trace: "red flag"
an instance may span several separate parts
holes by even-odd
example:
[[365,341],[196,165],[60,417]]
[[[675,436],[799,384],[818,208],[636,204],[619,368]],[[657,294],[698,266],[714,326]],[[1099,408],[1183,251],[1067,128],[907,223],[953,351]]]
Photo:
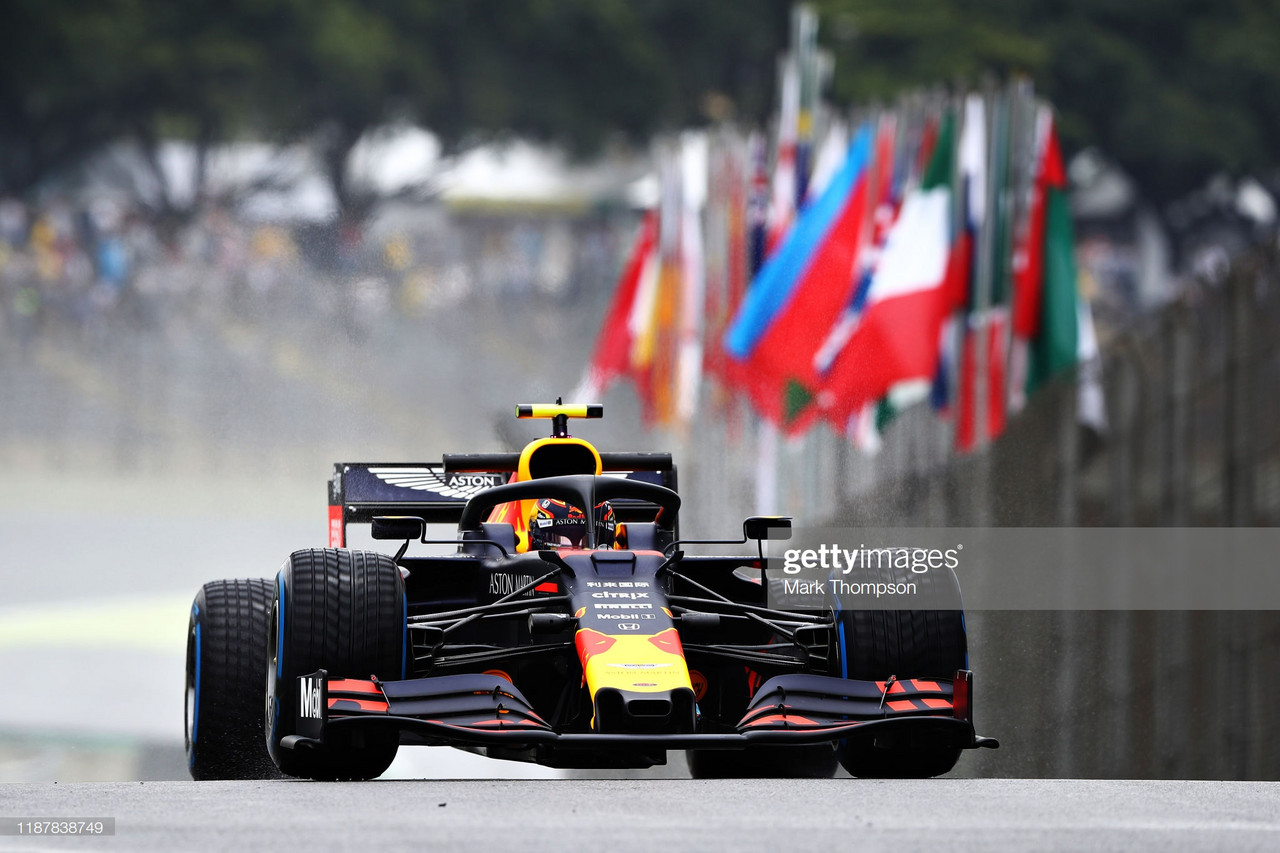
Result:
[[1007,312],[1000,310],[989,312],[987,320],[987,361],[988,377],[987,400],[987,427],[989,439],[994,439],[1002,434],[1006,423],[1006,406],[1007,392],[1005,383],[1007,354]]
[[1017,338],[1028,339],[1033,338],[1039,329],[1044,270],[1044,251],[1046,227],[1046,199],[1050,188],[1062,189],[1068,186],[1060,148],[1049,110],[1045,107],[1038,117],[1038,138],[1040,142],[1040,154],[1031,202],[1030,225],[1026,233],[1026,241],[1015,258],[1013,330]]
[[649,211],[644,218],[634,247],[620,278],[597,340],[591,359],[579,388],[574,392],[573,399],[580,401],[596,401],[619,376],[632,372],[632,351],[634,342],[631,319],[636,307],[636,299],[646,267],[653,259],[657,230],[657,211]]
[[1037,116],[1036,141],[1038,155],[1028,222],[1023,241],[1014,255],[1014,301],[1012,319],[1013,342],[1009,388],[1010,408],[1017,412],[1025,405],[1031,344],[1041,333],[1045,308],[1046,247],[1048,243],[1048,209],[1051,196],[1065,193],[1067,179],[1051,110],[1042,106]]

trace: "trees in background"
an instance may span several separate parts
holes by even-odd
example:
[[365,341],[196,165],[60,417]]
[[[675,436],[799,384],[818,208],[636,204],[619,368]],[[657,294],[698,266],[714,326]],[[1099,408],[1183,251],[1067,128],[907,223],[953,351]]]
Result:
[[1166,204],[1201,186],[1214,172],[1269,174],[1280,164],[1280,7],[1278,0],[922,0],[815,0],[824,17],[824,35],[837,52],[835,91],[844,100],[883,98],[905,88],[946,83],[959,77],[976,83],[984,73],[1025,73],[1033,78],[1037,89],[1057,108],[1067,148],[1097,145],[1133,176],[1147,197]]
[[[0,193],[20,193],[111,141],[131,137],[153,154],[160,138],[190,138],[200,150],[227,139],[309,140],[318,152],[342,207],[360,205],[345,171],[349,150],[368,128],[400,119],[428,126],[450,148],[506,132],[559,142],[583,152],[618,136],[635,140],[731,112],[746,122],[763,123],[774,105],[775,61],[787,38],[788,0],[741,0],[691,3],[681,0],[133,0],[9,0],[0,6]],[[1161,203],[1183,196],[1214,172],[1274,172],[1280,148],[1280,0],[839,0],[814,0],[822,16],[821,35],[836,55],[833,95],[842,104],[889,97],[902,90],[1022,71],[1058,107],[1067,148],[1097,144],[1134,176],[1148,196]]]
[[112,140],[132,138],[154,157],[158,140],[168,137],[190,138],[201,152],[214,142],[243,137],[281,141],[308,139],[319,154],[341,207],[360,207],[346,172],[347,155],[367,129],[392,121],[413,121],[430,128],[450,148],[506,132],[560,143],[585,152],[618,135],[638,142],[659,129],[684,127],[704,119],[707,103],[735,105],[744,121],[763,121],[773,103],[774,62],[786,38],[788,3],[778,0],[691,4],[675,0],[563,0],[517,4],[500,0],[273,0],[11,0],[0,7],[0,192],[20,193]]

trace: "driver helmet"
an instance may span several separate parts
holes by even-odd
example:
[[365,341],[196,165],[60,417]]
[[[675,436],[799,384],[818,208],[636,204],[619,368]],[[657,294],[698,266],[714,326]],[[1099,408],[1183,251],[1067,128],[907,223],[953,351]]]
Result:
[[[528,524],[530,550],[573,548],[583,548],[586,540],[586,517],[582,510],[561,500],[545,498],[537,500]],[[613,548],[615,544],[617,524],[612,507],[608,501],[601,501],[593,510],[597,548]]]

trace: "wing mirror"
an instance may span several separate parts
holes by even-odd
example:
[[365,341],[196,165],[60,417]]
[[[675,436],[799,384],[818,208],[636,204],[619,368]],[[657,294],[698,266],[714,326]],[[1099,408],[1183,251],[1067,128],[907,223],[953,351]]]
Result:
[[372,519],[371,526],[371,534],[374,539],[385,540],[396,540],[421,539],[425,534],[425,520],[419,517],[409,516],[377,516]]
[[426,520],[420,517],[410,516],[374,516],[371,521],[371,534],[374,539],[383,540],[402,540],[403,544],[393,559],[398,563],[403,558],[411,541],[415,540],[423,544],[450,544],[454,545],[477,544],[485,544],[494,545],[505,557],[509,556],[507,549],[500,543],[491,539],[478,538],[426,539]]
[[791,517],[766,516],[752,516],[744,520],[743,527],[745,539],[784,541],[792,539],[792,521]]
[[791,517],[771,516],[753,516],[743,520],[743,539],[739,540],[709,539],[705,540],[684,539],[673,542],[664,550],[665,555],[673,553],[678,545],[691,544],[727,544],[740,545],[752,540],[757,541],[761,559],[763,561],[763,541],[768,540],[784,541],[792,537],[792,521]]

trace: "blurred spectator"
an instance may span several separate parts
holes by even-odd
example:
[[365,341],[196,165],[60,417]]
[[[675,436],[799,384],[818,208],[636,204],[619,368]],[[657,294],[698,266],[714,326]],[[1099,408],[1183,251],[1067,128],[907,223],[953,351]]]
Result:
[[376,212],[368,225],[350,220],[325,226],[243,221],[217,203],[192,216],[177,232],[162,230],[152,211],[106,196],[79,200],[53,196],[33,202],[0,198],[0,328],[25,348],[42,335],[68,334],[99,346],[123,328],[136,332],[147,327],[178,336],[197,315],[248,320],[289,305],[362,336],[389,310],[410,318],[459,305],[479,295],[489,301],[537,296],[554,302],[612,288],[621,260],[615,256],[635,218],[624,216],[587,219],[506,211],[452,213],[443,208],[403,208],[380,228]]

